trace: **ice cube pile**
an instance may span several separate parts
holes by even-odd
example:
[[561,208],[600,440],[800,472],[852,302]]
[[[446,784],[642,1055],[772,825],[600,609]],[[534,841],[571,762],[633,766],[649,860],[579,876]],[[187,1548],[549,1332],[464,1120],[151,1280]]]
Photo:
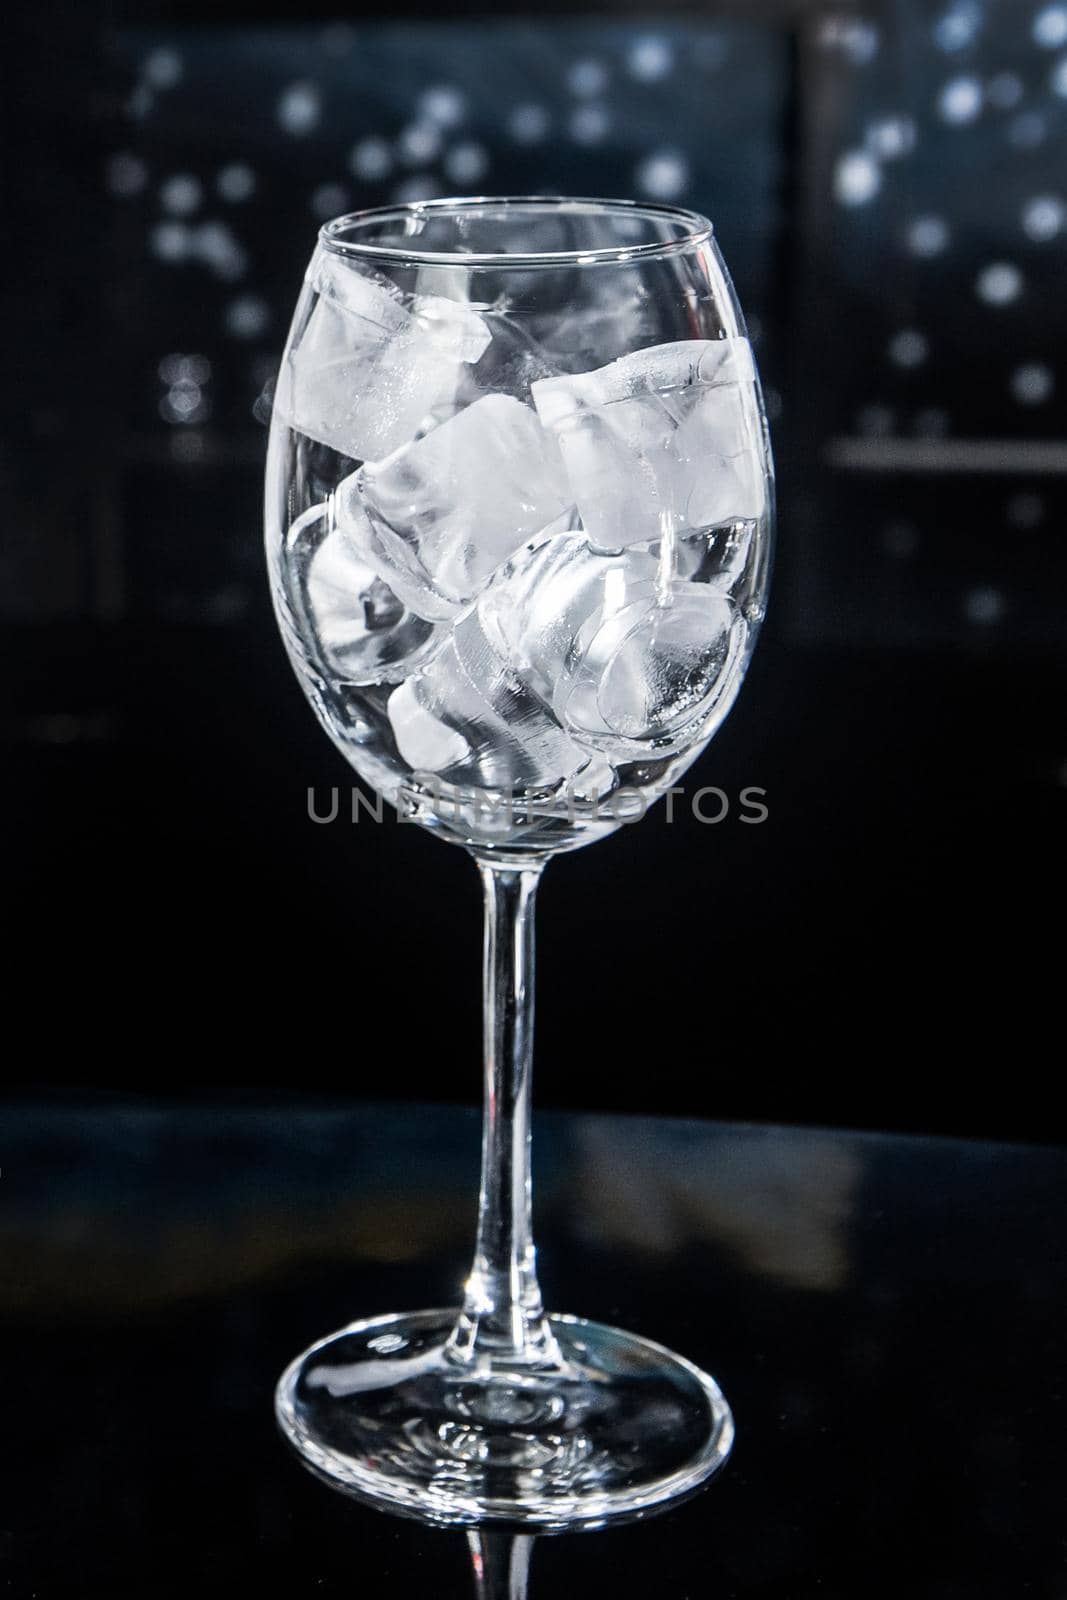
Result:
[[302,513],[289,529],[286,551],[299,582],[302,631],[339,684],[390,684],[387,713],[399,757],[412,770],[490,789],[552,789],[624,763],[676,754],[698,739],[730,705],[743,662],[747,624],[738,596],[765,501],[764,458],[750,349],[744,338],[688,339],[641,349],[588,372],[561,374],[548,359],[526,363],[532,376],[509,393],[486,392],[478,370],[494,371],[490,343],[508,330],[500,313],[433,296],[403,297],[393,286],[323,256],[313,265],[317,298],[280,378],[276,407],[292,429],[354,461],[326,502]]

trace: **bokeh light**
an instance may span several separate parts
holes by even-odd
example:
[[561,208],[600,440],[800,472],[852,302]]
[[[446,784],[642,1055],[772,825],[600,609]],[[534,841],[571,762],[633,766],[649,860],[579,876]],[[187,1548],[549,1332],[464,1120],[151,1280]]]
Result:
[[298,81],[288,86],[279,97],[276,114],[278,122],[284,132],[295,137],[306,136],[318,126],[321,115],[321,95],[316,85],[307,81]]
[[533,103],[518,105],[508,119],[508,127],[513,139],[520,144],[534,144],[542,142],[550,132],[551,120],[548,112],[543,106]]
[[1035,406],[1043,404],[1050,400],[1054,392],[1055,384],[1053,373],[1046,364],[1038,362],[1031,362],[1019,366],[1012,374],[1010,387],[1014,399],[1024,406]]
[[1022,227],[1031,240],[1041,243],[1050,241],[1062,231],[1067,220],[1067,207],[1058,196],[1044,195],[1027,200],[1022,213]]
[[436,160],[442,146],[442,134],[438,125],[430,121],[411,123],[402,130],[397,142],[396,148],[399,159],[408,166],[421,167]]
[[143,65],[144,81],[157,90],[166,90],[175,87],[181,79],[183,71],[182,58],[174,48],[161,47],[152,51],[147,57]]
[[605,107],[599,104],[591,103],[577,107],[568,120],[568,131],[571,138],[578,144],[595,144],[604,140],[608,134],[611,126],[611,119]]
[[367,182],[379,182],[389,175],[393,166],[393,158],[389,145],[385,139],[377,136],[371,136],[360,140],[352,149],[349,156],[349,167],[353,174]]
[[627,54],[627,70],[635,80],[646,83],[658,82],[668,75],[673,65],[674,56],[672,47],[665,38],[655,35],[647,35],[635,41]]
[[450,181],[462,189],[478,184],[488,172],[490,163],[488,151],[481,143],[471,140],[458,143],[447,151],[444,161],[444,170]]
[[980,114],[983,102],[983,90],[981,82],[973,76],[961,76],[951,80],[943,86],[938,101],[938,109],[942,120],[951,125],[962,126],[973,122]]
[[248,164],[241,162],[234,162],[226,165],[219,171],[216,181],[216,190],[221,198],[232,203],[242,203],[252,197],[256,189],[256,176],[253,170]]
[[1023,290],[1023,277],[1018,267],[1008,262],[994,262],[983,268],[976,281],[976,292],[979,298],[990,305],[1000,307],[1007,306],[1018,299]]
[[1044,7],[1037,13],[1032,26],[1032,35],[1036,44],[1043,48],[1052,49],[1059,48],[1067,44],[1067,6],[1060,4],[1052,4]]
[[230,302],[225,315],[225,327],[230,334],[241,339],[253,339],[262,336],[271,325],[270,308],[261,296],[248,294],[240,296]]
[[868,152],[861,150],[850,150],[839,157],[834,176],[834,190],[836,198],[842,205],[853,207],[866,204],[875,198],[881,189],[882,177],[878,163]]
[[926,361],[929,351],[928,341],[922,333],[913,329],[901,330],[894,335],[889,344],[888,352],[891,362],[902,368],[911,369],[920,366]]
[[120,152],[112,156],[107,163],[106,176],[107,187],[112,194],[121,198],[131,197],[142,192],[147,184],[147,166],[141,158],[129,152]]
[[653,153],[639,163],[635,171],[636,184],[641,193],[652,198],[662,200],[675,200],[684,194],[689,175],[688,159],[679,151],[661,150]]
[[964,612],[968,621],[978,626],[991,626],[1002,620],[1005,609],[1004,597],[999,590],[989,586],[981,586],[971,590],[964,596]]
[[446,129],[454,128],[463,121],[466,111],[466,98],[460,89],[453,85],[444,84],[432,86],[420,95],[418,103],[419,110],[422,116]]
[[594,97],[604,92],[608,82],[608,70],[603,61],[596,59],[581,59],[571,65],[567,73],[567,84],[572,93],[581,97]]
[[164,209],[177,216],[188,216],[198,208],[202,200],[203,188],[199,179],[189,173],[179,173],[166,179],[160,187],[160,200]]
[[906,233],[907,247],[912,254],[921,258],[929,258],[941,254],[949,245],[950,231],[947,223],[942,217],[934,215],[925,215],[914,218],[907,226]]

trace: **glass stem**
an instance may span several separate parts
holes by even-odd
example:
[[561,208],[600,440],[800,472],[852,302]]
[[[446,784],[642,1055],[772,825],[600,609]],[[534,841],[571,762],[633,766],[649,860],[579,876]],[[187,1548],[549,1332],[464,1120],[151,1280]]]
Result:
[[559,1363],[559,1351],[546,1319],[537,1278],[531,1225],[530,1104],[534,1006],[534,909],[541,864],[518,868],[478,861],[486,901],[483,956],[485,1080],[481,1186],[476,1250],[460,1316],[449,1342],[452,1358],[477,1365],[484,1357],[491,1366],[539,1366]]
[[532,1536],[484,1530],[475,1530],[467,1534],[475,1578],[477,1600],[526,1600],[530,1559],[534,1540]]

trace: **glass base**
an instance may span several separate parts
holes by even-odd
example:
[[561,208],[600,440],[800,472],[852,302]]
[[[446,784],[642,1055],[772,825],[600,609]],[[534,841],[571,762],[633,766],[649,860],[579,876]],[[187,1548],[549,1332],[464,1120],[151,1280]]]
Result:
[[616,1518],[632,1518],[694,1490],[724,1464],[733,1442],[733,1415],[714,1381],[690,1363],[647,1339],[566,1315],[548,1317],[560,1357],[544,1367],[457,1360],[446,1346],[458,1314],[452,1309],[381,1317],[353,1324],[313,1346],[285,1371],[276,1390],[276,1410],[281,1429],[309,1467],[333,1486],[384,1509],[440,1523],[518,1526],[543,1530],[596,1526]]

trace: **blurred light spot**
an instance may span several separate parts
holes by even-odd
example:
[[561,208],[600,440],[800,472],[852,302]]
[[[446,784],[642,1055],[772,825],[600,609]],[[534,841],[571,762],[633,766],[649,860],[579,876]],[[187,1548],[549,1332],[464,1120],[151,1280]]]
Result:
[[165,421],[177,425],[185,425],[197,420],[203,420],[208,414],[209,408],[200,385],[188,379],[180,379],[170,385],[159,404],[160,414]]
[[780,391],[771,385],[764,389],[763,394],[766,413],[769,421],[774,422],[780,419],[783,409],[783,400]]
[[349,204],[349,194],[343,185],[333,182],[328,182],[317,187],[311,195],[309,204],[313,216],[321,222],[336,217],[345,212]]
[[389,146],[384,138],[372,136],[363,139],[354,146],[349,155],[349,166],[354,175],[368,182],[377,182],[388,176],[392,168],[392,158]]
[[958,0],[957,4],[952,5],[934,25],[933,34],[936,43],[943,51],[951,53],[965,49],[975,41],[981,24],[981,14],[975,0]]
[[938,255],[947,247],[949,240],[949,227],[942,217],[931,215],[925,215],[913,219],[908,225],[906,232],[907,247],[912,254],[922,258],[928,258]]
[[141,84],[132,92],[127,101],[126,106],[127,113],[133,120],[143,121],[151,111],[155,102],[155,98],[151,89],[146,84]]
[[157,223],[150,234],[150,246],[152,253],[159,259],[172,264],[188,258],[191,248],[191,232],[184,223],[174,220],[168,220]]
[[988,101],[999,110],[1010,110],[1017,105],[1023,94],[1023,84],[1018,75],[1012,72],[1005,71],[997,74],[989,81],[986,92]]
[[754,346],[760,345],[764,336],[764,331],[762,319],[758,313],[748,313],[746,319],[747,331],[750,343]]
[[1011,122],[1008,131],[1008,139],[1011,144],[1021,149],[1031,149],[1042,143],[1046,135],[1046,122],[1044,116],[1037,112],[1032,111],[1022,113]]
[[226,223],[219,221],[206,221],[195,229],[191,237],[191,249],[222,281],[233,281],[242,276],[248,265],[246,253]]
[[1007,502],[1006,511],[1006,519],[1010,525],[1021,530],[1030,530],[1040,525],[1044,518],[1045,512],[1044,500],[1038,494],[1031,492],[1022,492],[1012,496]]
[[635,175],[638,186],[646,194],[654,198],[668,200],[678,197],[683,193],[689,177],[688,162],[682,153],[670,150],[662,150],[654,153],[639,163]]
[[183,381],[171,386],[166,397],[166,402],[177,421],[186,422],[196,413],[200,412],[203,406],[203,393],[199,386],[193,383]]
[[938,100],[938,112],[944,121],[953,125],[964,125],[973,122],[981,111],[983,96],[982,85],[975,77],[963,76],[951,80],[943,87]]
[[230,302],[225,314],[225,324],[228,332],[236,337],[246,339],[257,338],[265,332],[270,324],[271,316],[269,307],[261,297],[254,295],[243,295]]
[[1067,6],[1056,4],[1043,7],[1035,17],[1032,28],[1032,36],[1036,44],[1043,48],[1056,49],[1067,43]]
[[423,116],[445,128],[454,127],[462,121],[466,111],[466,100],[464,95],[457,87],[450,85],[435,85],[426,90],[419,98],[418,105]]
[[627,56],[627,68],[630,75],[640,82],[656,82],[665,77],[670,71],[673,64],[673,51],[667,40],[659,36],[648,35],[636,40],[629,50]]
[[926,407],[917,413],[915,419],[915,431],[918,436],[928,438],[943,438],[948,435],[950,427],[949,415],[945,410],[935,407]]
[[999,591],[990,587],[981,587],[970,591],[964,598],[964,612],[968,621],[978,625],[990,625],[1000,621],[1004,612],[1004,600]]
[[276,113],[279,124],[286,133],[296,137],[308,134],[318,125],[321,113],[321,97],[318,89],[312,82],[300,81],[290,85],[283,91],[278,100]]
[[605,138],[610,126],[610,119],[606,108],[597,104],[587,104],[577,108],[570,117],[568,123],[568,130],[572,139],[579,144],[593,144],[601,142]]
[[893,411],[887,405],[873,404],[863,407],[857,414],[856,423],[858,432],[865,437],[885,437],[893,433],[895,422]]
[[161,185],[160,194],[161,203],[165,209],[176,215],[183,216],[190,214],[199,207],[202,197],[202,186],[199,180],[191,174],[178,174],[169,178]]
[[842,17],[830,17],[821,23],[817,40],[823,48],[839,50],[858,66],[868,64],[877,54],[879,46],[879,33],[875,25],[864,20]]
[[488,153],[482,145],[474,141],[465,141],[454,146],[447,152],[444,162],[444,170],[450,181],[458,185],[467,186],[475,184],[484,176],[489,166]]
[[849,206],[859,206],[867,203],[876,197],[881,187],[882,177],[877,163],[866,151],[852,150],[840,155],[836,166],[834,178],[834,193],[839,203]]
[[976,292],[980,298],[988,304],[998,306],[1008,305],[1017,299],[1021,293],[1023,285],[1022,274],[1016,266],[1005,261],[991,264],[982,270],[976,282]]
[[887,554],[897,559],[906,559],[913,555],[918,548],[919,540],[918,532],[913,524],[901,521],[888,524],[882,531],[882,545]]
[[393,187],[392,197],[398,204],[414,204],[441,196],[442,190],[440,183],[429,173],[413,174]]
[[1026,405],[1039,405],[1049,400],[1054,392],[1055,384],[1053,373],[1049,367],[1041,363],[1027,363],[1017,368],[1013,373],[1011,379],[1011,391],[1017,402]]
[[914,121],[909,117],[887,117],[873,123],[868,127],[867,140],[868,148],[877,156],[883,159],[895,159],[907,154],[914,148],[916,141],[916,131]]
[[442,142],[441,131],[436,124],[430,122],[412,123],[402,131],[397,141],[397,152],[406,165],[416,166],[435,161],[440,151]]
[[1035,197],[1027,202],[1023,209],[1022,218],[1023,229],[1034,242],[1047,242],[1061,232],[1067,219],[1067,208],[1058,197],[1047,195]]
[[517,106],[508,120],[508,129],[513,139],[520,144],[534,144],[544,140],[549,130],[550,118],[544,107],[533,103]]
[[572,93],[581,97],[590,97],[602,93],[608,83],[608,73],[604,63],[595,59],[583,59],[573,63],[567,74],[567,83]]
[[1063,57],[1054,67],[1050,80],[1050,85],[1053,91],[1057,96],[1067,98],[1067,57]]
[[163,90],[174,87],[181,79],[183,68],[180,55],[173,49],[162,47],[152,51],[143,63],[143,75],[146,82],[151,84],[153,88]]
[[928,341],[922,333],[916,330],[901,330],[891,340],[889,346],[889,357],[893,363],[903,368],[912,369],[923,364],[928,354]]
[[106,176],[107,186],[110,192],[118,197],[127,198],[143,191],[147,181],[147,169],[144,162],[137,156],[128,152],[113,155],[107,163]]
[[217,191],[222,198],[233,203],[240,203],[250,198],[256,189],[256,179],[254,171],[246,163],[230,163],[221,169],[216,180]]
[[161,359],[158,369],[160,379],[169,386],[182,381],[187,381],[197,385],[202,385],[209,381],[211,376],[211,364],[208,358],[199,354],[189,354],[171,353]]

